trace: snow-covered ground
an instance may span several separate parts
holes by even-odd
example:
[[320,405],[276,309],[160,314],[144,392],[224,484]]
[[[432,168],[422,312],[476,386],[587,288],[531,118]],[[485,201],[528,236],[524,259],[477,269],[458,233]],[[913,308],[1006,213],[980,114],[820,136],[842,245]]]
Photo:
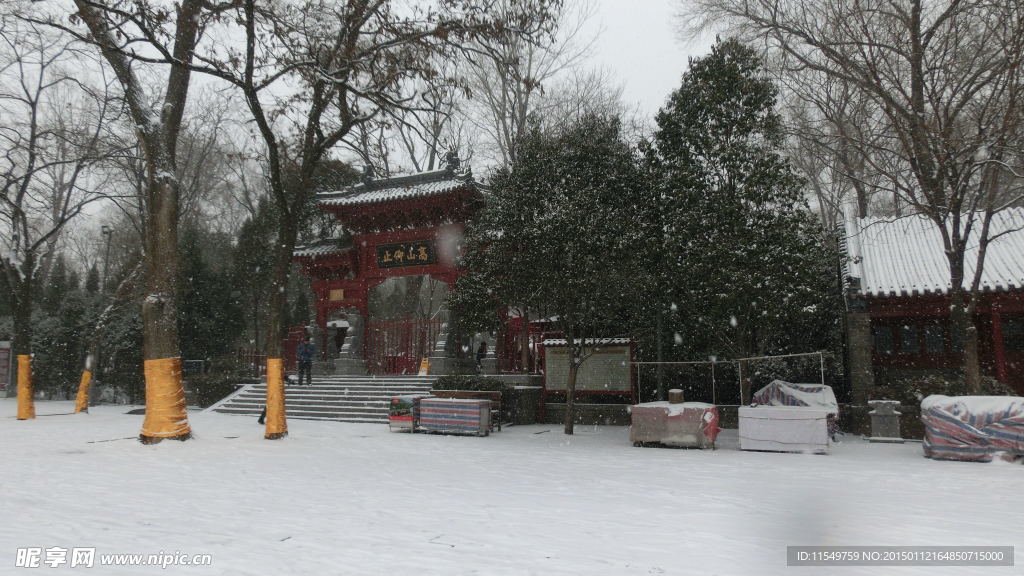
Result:
[[[266,442],[254,418],[195,412],[190,417],[196,440],[143,446],[133,439],[143,420],[123,407],[96,407],[91,415],[44,415],[71,411],[71,402],[39,402],[37,420],[17,422],[12,398],[0,403],[0,574],[38,573],[287,575],[292,574],[480,574],[484,575],[775,574],[1020,574],[1021,567],[986,568],[866,567],[838,568],[786,567],[786,545],[1013,545],[1024,555],[1021,507],[1024,465],[935,462],[922,457],[920,444],[874,445],[850,438],[827,456],[737,452],[734,431],[724,431],[716,451],[632,447],[625,428],[580,426],[571,438],[554,425],[512,426],[487,438],[391,433],[386,426],[290,420],[290,438]],[[18,547],[96,547],[95,568],[15,568]],[[212,554],[212,566],[152,568],[98,566],[102,554],[158,554]]]

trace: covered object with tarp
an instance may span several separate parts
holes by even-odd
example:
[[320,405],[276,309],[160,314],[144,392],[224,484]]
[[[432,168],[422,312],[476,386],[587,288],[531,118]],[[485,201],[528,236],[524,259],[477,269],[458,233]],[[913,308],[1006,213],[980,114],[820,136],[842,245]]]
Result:
[[925,427],[925,434],[923,442],[924,455],[929,458],[988,462],[996,458],[1013,461],[1024,455],[1024,398],[999,396],[954,396],[931,395],[921,402],[921,420]]
[[701,448],[714,448],[716,438],[719,432],[719,416],[716,407],[711,404],[695,402],[673,403],[658,401],[631,406],[631,417],[630,440],[637,446],[652,443],[674,446]]
[[829,441],[836,431],[836,420],[838,416],[838,404],[831,387],[823,384],[797,384],[776,380],[754,393],[750,406],[741,406],[739,410],[739,426],[740,448],[744,450],[762,450],[792,452],[809,452],[824,453],[829,451]]
[[752,398],[752,404],[767,406],[785,406],[810,407],[824,410],[829,414],[828,421],[828,430],[830,437],[838,431],[838,421],[839,409],[837,400],[831,387],[823,384],[803,383],[791,383],[780,380],[775,380],[756,392]]

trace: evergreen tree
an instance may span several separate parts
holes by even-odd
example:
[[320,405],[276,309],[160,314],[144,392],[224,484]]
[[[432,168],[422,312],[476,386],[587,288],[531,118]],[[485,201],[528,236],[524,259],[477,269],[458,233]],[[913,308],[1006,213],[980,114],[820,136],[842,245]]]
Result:
[[248,327],[252,346],[261,347],[265,340],[261,325],[268,307],[273,263],[274,245],[276,241],[276,217],[273,205],[262,199],[258,204],[255,216],[244,223],[240,230],[234,254],[232,274],[232,285],[237,293],[235,299],[245,312],[245,323]]
[[7,274],[0,274],[0,318],[4,318],[13,314],[9,295],[10,289],[8,283]]
[[47,314],[52,316],[58,314],[62,303],[69,290],[71,282],[70,281],[66,264],[62,254],[57,254],[49,275],[45,280],[45,284],[42,289],[41,309]]
[[555,316],[570,343],[570,358],[565,433],[573,434],[575,380],[579,368],[594,348],[583,346],[586,338],[625,335],[618,320],[634,299],[641,254],[635,249],[643,229],[644,206],[650,204],[634,150],[622,137],[618,119],[590,115],[550,136],[535,129],[521,139],[513,166],[499,171],[492,180],[493,195],[469,230],[464,266],[470,271],[459,280],[451,302],[463,322],[474,321],[486,324],[497,320],[496,308],[514,303]]
[[178,283],[182,291],[180,299],[179,320],[180,342],[183,356],[188,359],[206,359],[227,353],[235,342],[243,324],[241,310],[231,296],[232,286],[227,275],[213,270],[202,255],[202,246],[210,243],[194,225],[185,228],[181,243],[180,271],[182,276]]
[[89,269],[86,277],[85,288],[86,293],[91,296],[97,294],[100,288],[100,273],[97,264],[94,262]]
[[781,118],[775,110],[777,89],[764,74],[757,53],[733,39],[717,42],[709,56],[693,60],[680,85],[657,116],[658,128],[648,157],[662,197],[664,234],[654,240],[661,245],[658,288],[663,310],[668,312],[667,333],[675,333],[676,353],[690,360],[711,355],[736,358],[762,354],[818,350],[833,344],[836,325],[836,249],[806,207],[800,181],[781,152],[783,134]]
[[311,314],[309,300],[307,295],[308,291],[305,289],[295,290],[295,299],[290,318],[290,325],[305,325],[309,323]]

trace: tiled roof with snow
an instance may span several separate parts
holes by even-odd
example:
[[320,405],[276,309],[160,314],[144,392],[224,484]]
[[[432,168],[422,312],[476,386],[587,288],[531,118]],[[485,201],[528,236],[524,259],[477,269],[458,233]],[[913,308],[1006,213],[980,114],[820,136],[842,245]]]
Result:
[[[921,214],[896,219],[876,218],[846,218],[846,246],[849,259],[847,275],[860,280],[859,293],[870,296],[884,296],[949,293],[950,287],[949,265],[945,255],[941,234],[933,221]],[[980,285],[982,291],[1018,290],[1024,288],[1024,208],[1008,208],[993,214],[988,237],[993,238],[987,248]],[[979,217],[974,226],[965,256],[965,287],[969,287],[974,275],[981,222]]]
[[445,169],[435,171],[391,178],[383,180],[360,183],[340,191],[317,194],[321,206],[350,206],[372,204],[404,199],[445,194],[468,185],[475,186],[470,172],[462,173]]
[[350,249],[350,241],[345,241],[348,239],[336,238],[332,238],[307,246],[299,246],[293,252],[293,257],[317,258],[342,253]]
[[[600,346],[623,345],[628,344],[632,341],[628,338],[589,338],[584,341],[585,346]],[[544,346],[566,346],[569,342],[565,339],[546,339],[542,342]]]

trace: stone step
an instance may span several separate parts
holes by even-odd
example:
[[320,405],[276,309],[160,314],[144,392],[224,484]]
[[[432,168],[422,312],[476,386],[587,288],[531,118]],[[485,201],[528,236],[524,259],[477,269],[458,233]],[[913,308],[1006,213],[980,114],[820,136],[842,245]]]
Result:
[[[388,409],[391,397],[407,395],[428,393],[437,377],[417,376],[315,375],[310,386],[288,385],[286,389],[286,412],[288,418],[347,422],[386,423],[388,419]],[[262,382],[246,386],[209,410],[226,414],[257,416],[262,411],[266,400],[266,383]]]
[[[369,423],[373,424],[386,423],[386,420],[382,421],[376,418],[363,418],[355,416],[332,416],[328,417],[308,416],[296,416],[288,413],[288,419],[323,421],[328,421],[352,423]],[[224,412],[217,410],[218,413],[224,413],[229,415],[240,416],[254,417],[258,416],[259,412],[255,413],[248,413]]]
[[[286,388],[290,390],[294,389],[298,390],[310,388],[325,389],[360,389],[373,390],[403,388],[429,388],[433,386],[433,382],[384,383],[380,384],[357,382],[337,382],[317,383],[315,382],[311,385],[292,383],[286,384]],[[252,384],[255,386],[266,387],[265,383],[261,382]]]
[[[389,404],[390,398],[362,399],[345,400],[323,399],[294,399],[288,398],[285,403],[289,406],[379,406],[383,407]],[[263,397],[251,397],[236,399],[231,405],[247,406],[252,405],[264,405],[267,400]]]
[[[368,409],[363,410],[350,408],[344,409],[300,409],[286,408],[286,414],[288,418],[295,417],[299,418],[307,416],[314,416],[327,418],[333,416],[339,417],[350,416],[364,418],[387,422],[387,411]],[[262,407],[245,408],[241,407],[225,407],[214,410],[220,413],[246,414],[259,415],[262,411]]]

